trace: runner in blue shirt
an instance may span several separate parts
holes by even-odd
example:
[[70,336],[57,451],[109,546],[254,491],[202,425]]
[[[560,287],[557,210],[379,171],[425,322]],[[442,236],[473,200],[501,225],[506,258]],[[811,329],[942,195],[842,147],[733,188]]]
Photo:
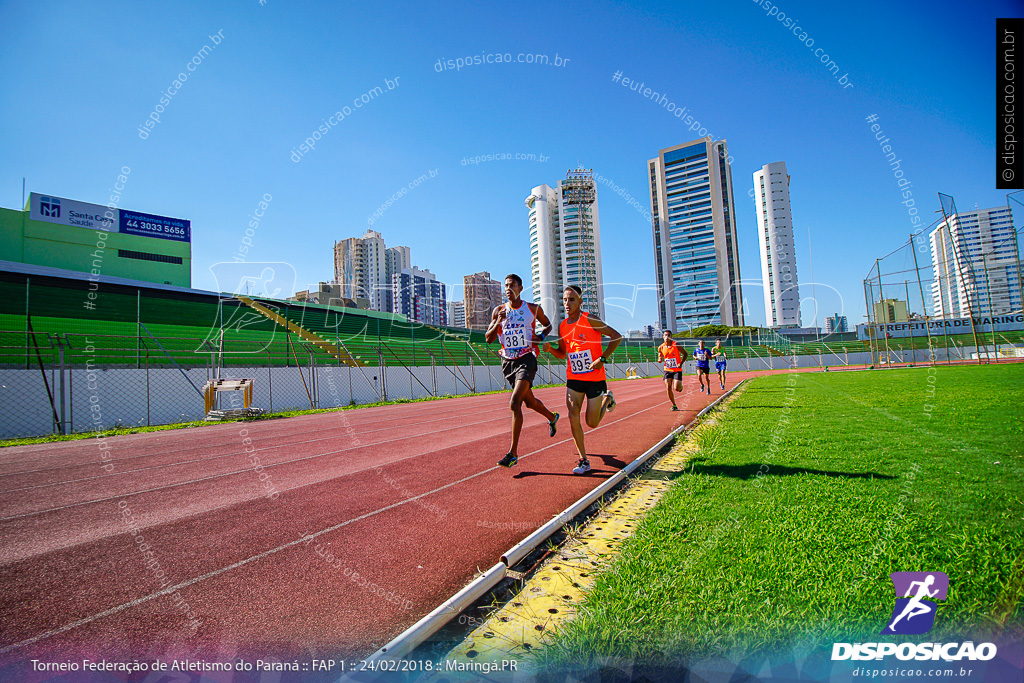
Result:
[[727,360],[726,351],[719,338],[712,350],[712,356],[715,360],[715,367],[718,373],[721,389],[725,391]]
[[700,386],[700,391],[704,393],[706,385],[707,394],[710,394],[710,379],[709,375],[710,367],[711,351],[704,346],[704,340],[698,341],[698,347],[693,353],[693,357],[696,362],[696,370]]

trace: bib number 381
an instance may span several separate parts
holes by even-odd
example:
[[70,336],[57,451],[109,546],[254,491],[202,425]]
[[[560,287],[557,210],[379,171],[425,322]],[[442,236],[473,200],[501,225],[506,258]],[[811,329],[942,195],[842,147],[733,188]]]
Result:
[[514,328],[504,330],[504,344],[507,349],[520,349],[525,348],[529,345],[526,338],[526,328]]
[[585,374],[592,371],[591,365],[592,359],[590,350],[575,352],[569,352],[568,359],[570,370],[573,374]]

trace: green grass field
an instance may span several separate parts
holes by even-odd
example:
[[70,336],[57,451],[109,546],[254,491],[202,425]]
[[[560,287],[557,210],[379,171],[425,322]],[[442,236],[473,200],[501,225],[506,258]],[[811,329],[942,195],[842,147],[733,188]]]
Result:
[[950,578],[949,599],[938,608],[934,629],[925,636],[900,636],[909,640],[940,640],[946,635],[996,636],[1004,627],[1019,631],[1024,618],[1024,423],[1020,414],[1024,387],[1024,364],[834,373],[794,373],[756,378],[717,417],[717,423],[700,436],[692,464],[624,545],[621,556],[589,592],[580,614],[541,655],[549,666],[561,666],[603,656],[665,661],[799,648],[855,639],[878,640],[892,609],[894,593],[888,574],[897,571],[944,571]]

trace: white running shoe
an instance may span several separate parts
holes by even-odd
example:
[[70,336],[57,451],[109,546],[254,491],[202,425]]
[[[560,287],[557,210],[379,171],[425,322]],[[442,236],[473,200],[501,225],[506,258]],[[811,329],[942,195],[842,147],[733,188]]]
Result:
[[588,473],[591,469],[591,465],[587,459],[581,458],[578,463],[578,464],[573,470],[573,474],[578,475],[582,475]]
[[608,400],[606,408],[606,411],[609,412],[613,411],[616,405],[616,402],[613,395],[611,391],[607,391],[606,393]]

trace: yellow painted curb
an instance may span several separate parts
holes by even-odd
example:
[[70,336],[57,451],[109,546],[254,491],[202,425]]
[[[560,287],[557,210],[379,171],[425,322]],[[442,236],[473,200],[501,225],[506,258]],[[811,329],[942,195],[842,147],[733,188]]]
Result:
[[[687,438],[658,460],[581,528],[569,531],[567,540],[527,580],[519,592],[445,656],[456,670],[434,673],[422,680],[429,682],[475,680],[480,675],[471,668],[489,662],[514,661],[517,668],[487,672],[490,680],[510,680],[530,670],[534,652],[548,643],[557,629],[577,614],[576,607],[593,584],[597,573],[609,567],[617,555],[620,544],[631,535],[645,514],[658,503],[671,484],[671,480],[684,470],[692,456],[699,450],[700,434],[713,426],[717,421],[712,417],[687,433]],[[463,671],[457,670],[462,665],[467,665]]]

